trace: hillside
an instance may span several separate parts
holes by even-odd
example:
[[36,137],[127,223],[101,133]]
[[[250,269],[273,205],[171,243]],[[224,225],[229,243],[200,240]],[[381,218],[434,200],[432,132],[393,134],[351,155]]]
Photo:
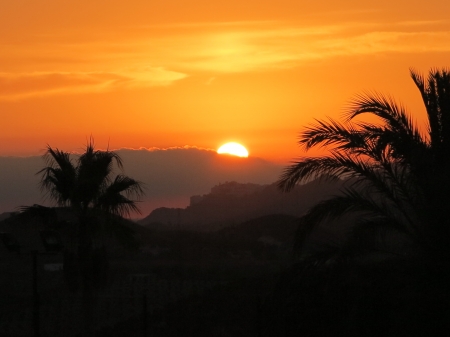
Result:
[[207,232],[172,230],[157,230],[144,227],[138,229],[142,252],[155,259],[168,260],[174,261],[179,260],[213,261],[234,259],[253,260],[261,260],[290,257],[294,236],[297,226],[297,218],[289,215],[270,215],[257,218],[213,232]]
[[238,187],[247,185],[234,182],[227,183],[213,187],[210,193],[203,196],[197,196],[196,202],[185,208],[157,208],[138,223],[149,228],[179,230],[194,230],[207,231],[216,230],[262,216],[273,214],[282,214],[300,217],[312,206],[319,201],[324,199],[331,195],[338,194],[342,181],[325,183],[317,180],[298,186],[289,193],[284,193],[277,188],[276,184],[264,185],[259,185],[260,189],[255,187],[251,193],[224,193],[214,190],[218,187],[234,184]]

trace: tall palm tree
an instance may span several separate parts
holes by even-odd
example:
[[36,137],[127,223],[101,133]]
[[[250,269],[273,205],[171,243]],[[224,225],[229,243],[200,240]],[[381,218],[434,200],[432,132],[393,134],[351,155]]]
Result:
[[[70,288],[76,290],[80,289],[83,294],[83,308],[85,325],[85,334],[92,333],[93,290],[105,286],[107,270],[107,261],[104,240],[106,233],[115,234],[121,240],[132,237],[131,230],[123,224],[123,217],[139,210],[136,203],[143,194],[141,183],[122,174],[114,175],[115,166],[122,170],[123,166],[120,156],[112,151],[96,151],[92,138],[87,145],[85,152],[75,159],[67,152],[48,146],[44,158],[46,166],[37,173],[41,176],[41,189],[61,208],[67,209],[75,219],[69,235],[71,240],[66,247],[64,257],[64,271],[66,281]],[[48,213],[48,209],[37,205],[23,208],[25,212],[44,215]]]
[[[306,150],[315,147],[324,147],[328,149],[328,154],[320,157],[300,158],[285,169],[278,182],[279,187],[285,191],[291,190],[296,184],[320,177],[327,179],[344,179],[348,182],[341,195],[323,201],[311,208],[301,219],[297,239],[297,247],[301,248],[308,235],[324,220],[355,212],[359,215],[353,228],[355,233],[361,234],[361,229],[380,231],[396,231],[407,237],[426,254],[450,257],[450,219],[446,210],[450,201],[450,72],[446,69],[430,71],[427,79],[413,70],[409,72],[421,95],[427,112],[428,123],[426,132],[421,132],[403,106],[394,102],[392,98],[377,94],[366,94],[357,96],[346,113],[343,124],[331,119],[319,122],[306,128],[300,135],[299,144]],[[378,117],[379,123],[354,120],[364,114],[369,114]]]
[[[122,229],[121,234],[125,232],[120,220],[124,216],[128,215],[132,212],[139,212],[136,202],[144,193],[140,182],[121,174],[113,177],[114,163],[122,170],[123,165],[119,155],[111,151],[102,151],[96,150],[92,138],[87,145],[84,153],[74,160],[69,153],[48,146],[44,158],[47,165],[37,173],[41,175],[41,189],[60,207],[69,208],[77,219],[73,233],[72,242],[75,247],[75,252],[71,252],[72,256],[81,260],[90,259],[93,249],[101,245],[105,231],[116,229]],[[80,275],[84,279],[89,275]]]

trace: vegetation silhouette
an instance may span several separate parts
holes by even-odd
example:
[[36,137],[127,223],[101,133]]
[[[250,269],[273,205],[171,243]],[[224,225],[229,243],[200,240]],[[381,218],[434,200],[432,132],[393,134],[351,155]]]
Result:
[[[345,183],[340,194],[317,203],[301,217],[295,239],[296,254],[300,257],[290,270],[284,274],[273,298],[275,311],[282,308],[287,316],[293,317],[285,324],[293,329],[293,335],[299,331],[308,336],[324,335],[367,336],[407,336],[439,335],[447,327],[450,301],[448,259],[450,255],[450,225],[447,210],[450,200],[449,168],[450,169],[450,71],[446,69],[431,69],[427,78],[410,69],[410,74],[421,95],[427,113],[428,125],[422,129],[418,127],[402,105],[397,103],[390,97],[375,93],[367,93],[357,96],[351,103],[342,122],[331,119],[318,121],[301,132],[298,143],[306,150],[323,147],[329,152],[322,156],[298,159],[285,169],[278,181],[278,187],[288,192],[298,184],[317,178],[331,181],[340,179]],[[312,233],[323,225],[335,225],[344,239],[337,246],[333,238],[317,253],[312,254],[306,248]],[[357,118],[365,114],[371,115],[371,122]]]
[[[143,194],[142,183],[120,173],[114,177],[114,167],[123,168],[121,158],[115,153],[108,150],[104,151],[96,150],[91,138],[83,154],[73,160],[70,153],[48,146],[44,158],[47,165],[36,174],[41,175],[41,189],[51,199],[56,202],[58,208],[50,208],[38,205],[23,208],[23,213],[38,215],[46,222],[57,219],[57,212],[67,211],[72,215],[71,228],[69,228],[69,242],[65,244],[64,259],[64,272],[65,280],[70,288],[75,291],[82,290],[86,321],[90,320],[94,295],[94,291],[105,286],[107,281],[108,263],[105,244],[107,236],[113,236],[125,244],[130,244],[133,238],[132,230],[124,224],[123,217],[133,212],[139,212],[137,202]],[[86,330],[90,330],[88,321]]]
[[[324,156],[298,159],[285,169],[278,182],[278,186],[285,191],[289,191],[297,184],[319,177],[326,179],[347,179],[347,184],[341,195],[330,198],[315,205],[301,218],[296,240],[297,251],[301,252],[304,242],[313,230],[322,222],[352,213],[357,215],[346,245],[351,246],[357,243],[366,247],[376,245],[379,238],[385,238],[394,233],[407,238],[420,255],[445,262],[450,255],[449,242],[450,220],[446,209],[450,202],[450,107],[450,72],[446,69],[432,69],[426,79],[411,68],[410,74],[421,95],[427,113],[428,121],[426,132],[421,131],[403,106],[395,102],[391,97],[373,93],[359,95],[352,101],[342,123],[335,120],[318,121],[300,133],[299,144],[306,150],[315,147],[325,147],[330,151]],[[356,120],[359,116],[367,114],[377,117],[379,123]]]

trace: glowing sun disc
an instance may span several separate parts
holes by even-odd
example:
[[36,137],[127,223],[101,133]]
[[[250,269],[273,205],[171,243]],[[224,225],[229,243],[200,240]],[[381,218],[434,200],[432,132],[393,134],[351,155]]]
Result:
[[228,154],[240,157],[248,157],[248,152],[246,148],[242,145],[238,143],[233,142],[229,142],[221,146],[217,151],[218,154]]

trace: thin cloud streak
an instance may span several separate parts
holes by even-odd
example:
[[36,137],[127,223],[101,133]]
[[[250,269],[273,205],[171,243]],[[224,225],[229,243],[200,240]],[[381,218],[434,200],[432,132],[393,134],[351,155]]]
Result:
[[[13,59],[24,68],[8,74],[0,74],[0,99],[18,99],[36,96],[89,92],[99,92],[140,87],[167,86],[187,77],[207,72],[210,79],[221,73],[256,72],[295,68],[320,60],[386,53],[450,52],[450,31],[444,21],[424,21],[416,20],[385,24],[370,22],[350,22],[332,25],[312,25],[296,26],[276,21],[245,21],[210,23],[193,23],[162,26],[151,26],[133,31],[132,35],[113,36],[102,34],[92,37],[91,42],[81,42],[73,35],[63,42],[60,36],[57,44],[50,36],[48,41],[30,46],[10,45],[0,58],[0,63],[4,64]],[[27,66],[36,70],[36,59],[41,59],[40,68],[45,69],[35,73],[26,70]],[[49,72],[47,68],[63,70]],[[85,69],[96,69],[95,74]],[[178,28],[171,31],[166,28]]]
[[[347,56],[370,55],[389,52],[407,53],[434,52],[450,52],[450,31],[402,31],[399,27],[395,27],[391,30],[373,25],[352,24],[345,26],[326,26],[302,28],[282,28],[207,34],[195,38],[195,48],[183,51],[183,42],[174,43],[174,48],[178,47],[177,53],[178,57],[172,66],[190,70],[227,73],[251,71],[265,71],[278,68],[291,68],[307,64],[312,61],[329,59],[339,56]],[[408,26],[413,27],[424,25],[418,22],[414,24],[410,22]]]
[[123,74],[105,73],[59,73],[51,72],[21,73],[17,74],[5,73],[0,73],[0,100],[15,100],[28,98],[38,96],[46,96],[62,94],[74,94],[88,92],[100,92],[109,91],[126,88],[156,86],[166,86],[176,81],[187,77],[187,75],[179,72],[169,71],[161,67],[156,68],[148,67],[144,69],[134,69]]
[[119,151],[123,150],[128,151],[146,151],[151,152],[162,151],[183,150],[194,150],[203,151],[216,152],[216,150],[211,148],[200,147],[191,145],[184,145],[186,146],[181,146],[163,147],[165,148],[157,147],[152,147],[148,148],[146,147],[141,147],[137,149],[133,148],[129,148],[123,147],[113,150],[114,151]]
[[[407,52],[412,53],[425,51],[446,52],[450,49],[450,31],[435,28],[443,21],[404,21],[392,24],[367,23],[353,22],[337,25],[303,26],[287,26],[277,22],[257,22],[253,25],[247,22],[243,24],[210,25],[206,24],[187,25],[183,33],[168,34],[163,37],[150,37],[135,41],[130,44],[116,45],[117,51],[134,50],[134,54],[119,54],[124,58],[133,58],[136,63],[148,62],[154,65],[161,65],[167,68],[179,70],[191,74],[199,71],[213,73],[232,73],[262,71],[268,71],[279,68],[291,68],[306,64],[311,61],[322,60],[341,56],[368,55],[387,52]],[[196,29],[204,26],[205,30]]]
[[407,21],[402,21],[397,24],[400,26],[429,26],[441,24],[445,24],[447,22],[443,20],[409,20]]
[[143,29],[149,29],[162,28],[166,29],[183,28],[203,28],[226,27],[232,27],[255,26],[263,26],[269,24],[273,24],[279,22],[274,20],[267,20],[263,21],[234,21],[212,22],[198,22],[176,23],[172,23],[156,25],[147,25],[137,27]]

